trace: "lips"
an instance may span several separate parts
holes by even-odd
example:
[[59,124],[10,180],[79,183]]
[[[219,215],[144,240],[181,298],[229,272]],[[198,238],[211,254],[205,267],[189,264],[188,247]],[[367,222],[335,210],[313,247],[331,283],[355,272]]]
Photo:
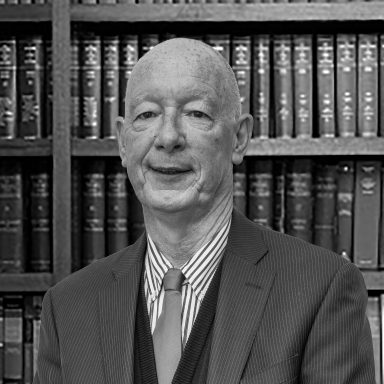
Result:
[[155,166],[157,167],[151,167],[152,170],[158,173],[168,175],[176,175],[186,173],[192,170],[188,168],[172,167],[161,167]]

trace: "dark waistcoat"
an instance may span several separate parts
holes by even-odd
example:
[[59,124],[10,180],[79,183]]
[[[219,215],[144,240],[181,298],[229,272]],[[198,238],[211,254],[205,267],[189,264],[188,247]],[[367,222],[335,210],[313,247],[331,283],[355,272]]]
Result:
[[[221,273],[221,262],[203,299],[203,300],[177,369],[172,384],[205,384],[207,377],[209,360],[216,306],[219,289]],[[136,313],[135,338],[135,355],[134,384],[158,384],[153,344],[149,318],[144,290],[144,273],[142,273],[140,284],[138,303]]]

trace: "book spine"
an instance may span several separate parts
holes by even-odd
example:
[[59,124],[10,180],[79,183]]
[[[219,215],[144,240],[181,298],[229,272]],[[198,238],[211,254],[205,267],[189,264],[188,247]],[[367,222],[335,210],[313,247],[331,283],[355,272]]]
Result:
[[230,46],[230,35],[228,34],[222,34],[216,35],[207,35],[206,39],[206,43],[210,45],[215,51],[221,54],[228,63],[230,63],[230,57],[231,53]]
[[39,345],[40,338],[41,320],[41,315],[43,296],[41,295],[33,295],[33,307],[34,311],[33,326],[33,375],[35,375],[37,368],[37,361]]
[[247,211],[246,207],[247,203],[246,193],[247,189],[246,164],[244,161],[239,165],[235,165],[233,168],[233,202],[234,206],[237,210],[245,215]]
[[104,229],[105,211],[105,164],[103,160],[93,160],[84,163],[82,179],[83,183],[82,188],[82,196],[83,208],[82,212],[83,222],[83,236],[82,243],[83,247],[82,258],[82,266],[86,266],[96,260],[105,256],[105,233]]
[[354,255],[354,263],[359,267],[363,269],[376,269],[378,266],[379,220],[380,212],[380,190],[381,186],[380,179],[381,165],[379,161],[366,161],[356,161],[355,202],[354,210],[355,212],[353,253]]
[[33,139],[42,137],[42,118],[43,94],[42,94],[44,78],[44,74],[43,41],[41,36],[31,36],[19,40],[18,45],[18,55],[17,59],[18,65],[18,100],[20,113],[18,125],[19,131],[19,136],[28,139]]
[[14,161],[5,159],[0,162],[0,273],[20,273],[24,271],[23,254],[23,199],[22,176],[21,165],[19,161]]
[[4,349],[4,373],[3,378],[5,382],[11,382],[22,383],[23,377],[23,297],[20,295],[4,295],[4,334],[5,338]]
[[253,136],[259,138],[268,138],[270,134],[270,85],[270,57],[271,53],[270,46],[270,35],[256,35],[253,39],[253,76],[252,99],[252,103],[254,119]]
[[373,349],[375,370],[375,382],[381,384],[381,345],[380,322],[380,306],[379,297],[373,296],[368,296],[368,299],[366,313],[369,323],[371,329]]
[[353,228],[354,214],[353,210],[354,200],[354,181],[355,169],[353,161],[340,161],[338,165],[337,184],[337,221],[336,252],[347,259],[352,260],[352,244]]
[[82,185],[81,170],[81,163],[79,159],[72,159],[71,186],[71,251],[72,255],[71,256],[72,270],[73,272],[81,268],[82,264],[81,260],[82,242],[81,230],[82,216],[82,208],[81,189]]
[[292,62],[292,37],[289,35],[280,35],[278,36],[274,36],[273,43],[273,63],[274,103],[274,120],[275,126],[274,133],[276,137],[291,138],[293,135],[293,85]]
[[106,189],[107,199],[107,253],[110,254],[115,252],[127,246],[128,244],[128,201],[127,178],[126,170],[121,166],[121,162],[119,160],[115,160],[109,164],[107,175],[107,185]]
[[241,113],[250,113],[251,75],[251,40],[250,36],[234,36],[232,40],[232,68],[235,74],[236,79],[238,84],[240,94],[241,108]]
[[358,37],[358,87],[359,91],[358,104],[358,135],[362,137],[376,137],[378,132],[378,99],[379,95],[378,90],[378,35],[374,34],[360,34]]
[[129,185],[128,196],[128,202],[129,204],[128,208],[129,216],[129,240],[131,244],[135,242],[140,236],[143,232],[145,228],[143,215],[142,206],[140,202],[137,198],[135,194],[131,185]]
[[278,231],[284,233],[285,231],[285,220],[286,198],[285,194],[286,176],[286,161],[278,159],[274,163],[274,167],[273,171],[274,177],[274,194],[273,198],[274,202],[273,224],[273,228]]
[[348,34],[339,34],[336,38],[337,45],[336,60],[337,69],[336,74],[337,93],[336,98],[337,126],[338,136],[343,137],[352,137],[356,136],[357,128],[356,129],[357,121],[357,50],[356,35]]
[[159,43],[159,36],[156,34],[143,34],[141,35],[140,44],[140,57],[144,55],[148,52],[155,46]]
[[32,272],[50,272],[51,268],[51,184],[51,178],[47,161],[42,159],[35,163],[30,174],[30,207],[31,237],[29,266]]
[[[380,118],[380,136],[384,138],[384,34],[380,34],[379,51],[380,62],[379,73],[379,77],[380,81],[379,88],[379,96],[380,104],[379,108],[380,108],[379,112]],[[384,356],[384,351],[383,354]],[[384,379],[384,374],[383,377]]]
[[11,37],[8,39],[4,39],[0,40],[0,138],[13,139],[16,135],[16,115],[17,111],[16,109],[17,105],[16,100],[16,73],[17,69],[16,64],[16,37]]
[[383,343],[382,345],[381,364],[381,370],[382,378],[384,378],[384,346],[383,348],[384,340],[384,294],[381,294],[380,296],[380,300],[381,318],[381,342]]
[[4,344],[5,340],[4,329],[4,310],[3,297],[4,296],[0,295],[0,384],[3,384],[4,368]]
[[249,167],[249,175],[248,173],[249,182],[248,193],[249,191],[248,204],[248,218],[253,221],[259,224],[272,228],[273,224],[273,161],[270,159],[260,159],[256,158],[251,163]]
[[318,35],[316,41],[317,39],[317,91],[318,113],[318,135],[321,137],[335,137],[336,132],[335,121],[335,63],[334,36],[330,35]]
[[130,75],[134,66],[137,62],[139,57],[138,36],[136,35],[123,35],[120,37],[119,58],[119,113],[121,116],[125,116],[125,97],[127,85]]
[[80,72],[79,49],[79,40],[77,36],[73,36],[71,42],[71,68],[70,73],[71,103],[71,135],[74,137],[80,137],[80,79]]
[[116,118],[118,117],[119,111],[119,41],[117,36],[103,36],[103,47],[102,56],[103,62],[102,75],[102,83],[103,105],[102,110],[103,122],[102,126],[103,132],[103,137],[116,138],[115,125]]
[[336,216],[336,184],[337,168],[336,164],[317,162],[316,166],[314,188],[314,194],[315,198],[314,207],[314,243],[330,250],[335,250],[335,240],[336,224],[335,220]]
[[23,345],[24,349],[23,364],[23,374],[24,384],[32,384],[33,378],[33,320],[34,316],[33,301],[33,295],[28,295],[24,296],[23,329]]
[[45,137],[52,137],[53,112],[53,77],[52,44],[52,40],[46,40],[45,49],[46,66],[45,73],[45,79],[44,83],[45,87],[45,101],[46,99],[45,106]]
[[286,199],[286,221],[285,226],[286,232],[290,235],[298,237],[309,242],[312,241],[313,204],[312,187],[312,163],[310,159],[293,159],[288,163],[287,172]]
[[81,40],[80,57],[82,65],[81,68],[81,99],[80,103],[81,107],[81,126],[82,132],[81,137],[89,139],[99,138],[101,133],[100,120],[101,122],[101,104],[100,100],[101,96],[101,41],[99,36],[93,35],[86,35]]
[[[380,237],[379,235],[380,240],[379,259],[378,261],[380,269],[384,269],[384,162],[382,162],[381,173],[381,208],[380,229]],[[384,313],[383,311],[383,315],[384,317]]]

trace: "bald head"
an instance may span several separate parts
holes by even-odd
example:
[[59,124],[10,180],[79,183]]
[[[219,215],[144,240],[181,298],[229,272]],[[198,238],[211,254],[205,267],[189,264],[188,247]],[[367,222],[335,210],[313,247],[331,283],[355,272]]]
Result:
[[160,77],[163,72],[171,71],[181,76],[185,74],[196,76],[214,89],[218,97],[221,101],[222,112],[226,114],[229,119],[236,119],[240,116],[241,108],[239,91],[236,79],[232,69],[229,64],[221,55],[208,45],[200,41],[184,38],[176,38],[168,40],[157,45],[141,58],[135,66],[132,72],[128,82],[126,98],[126,116],[128,111],[127,108],[132,92],[137,85],[141,83],[143,79],[147,78],[153,74]]

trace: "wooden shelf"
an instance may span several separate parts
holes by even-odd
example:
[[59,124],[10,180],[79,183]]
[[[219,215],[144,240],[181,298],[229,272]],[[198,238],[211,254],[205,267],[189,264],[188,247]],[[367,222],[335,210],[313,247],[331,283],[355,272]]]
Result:
[[72,155],[77,156],[119,156],[118,149],[117,139],[78,139],[74,138],[76,139],[72,139]]
[[41,139],[27,140],[20,138],[15,138],[17,139],[0,140],[0,157],[3,156],[52,156],[52,141],[49,139]]
[[362,2],[351,5],[347,3],[329,4],[331,3],[291,4],[280,3],[276,4],[128,4],[106,5],[75,5],[71,7],[71,20],[79,22],[194,22],[270,22],[305,21],[309,22],[316,21],[384,21],[384,2]]
[[368,290],[379,290],[384,291],[384,270],[382,271],[362,271],[366,286]]
[[25,273],[23,274],[0,274],[0,292],[34,292],[45,291],[52,286],[53,279],[53,275],[49,273]]
[[0,5],[0,22],[38,22],[51,21],[51,5],[47,4],[41,5],[34,4],[36,5]]

